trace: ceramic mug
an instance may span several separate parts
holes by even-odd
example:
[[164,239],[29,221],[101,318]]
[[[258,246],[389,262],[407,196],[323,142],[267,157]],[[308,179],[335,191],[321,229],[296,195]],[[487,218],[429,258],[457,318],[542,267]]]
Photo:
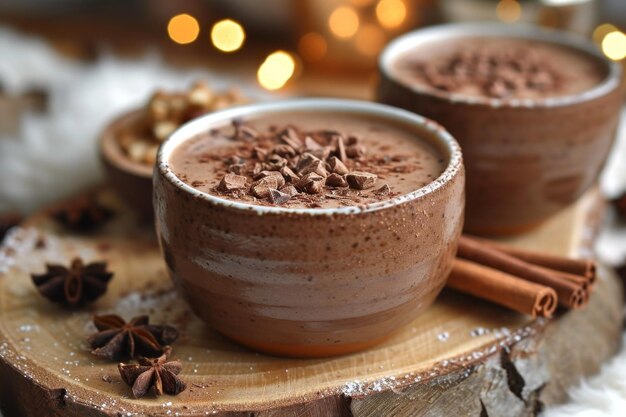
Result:
[[[621,70],[618,64],[607,60],[590,41],[560,32],[543,30],[536,27],[485,23],[440,25],[408,33],[391,42],[382,53],[379,62],[380,82],[377,92],[377,101],[403,108],[432,119],[443,125],[459,142],[463,151],[467,174],[467,203],[465,219],[466,231],[478,234],[515,234],[535,227],[575,201],[595,182],[613,143],[618,123],[622,99],[620,88]],[[576,51],[596,61],[606,74],[602,81],[591,89],[577,94],[536,99],[502,99],[461,95],[409,83],[393,70],[399,59],[410,51],[410,59],[420,59],[420,47],[439,42],[452,42],[470,38],[513,38],[547,43]],[[426,52],[421,61],[429,60]]]
[[[362,349],[381,341],[406,324],[432,303],[444,285],[451,268],[463,222],[464,198],[464,171],[460,149],[454,139],[439,125],[406,111],[374,103],[331,99],[305,99],[254,104],[213,113],[190,122],[173,133],[160,148],[154,173],[154,203],[157,233],[170,276],[195,313],[217,331],[231,339],[254,349],[280,355],[314,357],[341,354]],[[370,117],[411,130],[419,140],[427,140],[437,148],[446,162],[445,172],[429,184],[410,193],[368,205],[333,208],[293,208],[255,205],[226,199],[196,190],[179,179],[168,163],[171,153],[186,141],[232,120],[294,112],[348,114],[366,119]]]

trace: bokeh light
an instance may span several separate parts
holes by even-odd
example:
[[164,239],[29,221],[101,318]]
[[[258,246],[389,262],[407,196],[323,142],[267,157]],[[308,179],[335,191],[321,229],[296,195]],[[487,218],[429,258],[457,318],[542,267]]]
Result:
[[359,27],[359,17],[355,10],[348,6],[340,6],[332,12],[329,18],[329,28],[334,35],[340,38],[348,38],[353,36],[357,31]]
[[298,50],[301,56],[306,60],[312,62],[318,61],[324,58],[328,49],[327,43],[324,37],[318,33],[314,32],[309,32],[301,37],[298,43]]
[[602,50],[606,56],[610,59],[615,60],[621,60],[626,58],[626,34],[619,31],[614,31],[607,34],[603,39],[601,44]]
[[374,0],[350,0],[350,2],[354,5],[358,7],[366,7],[372,4]]
[[522,9],[520,3],[515,0],[500,0],[496,8],[496,14],[499,20],[504,22],[511,23],[517,21],[521,16]]
[[269,90],[281,89],[293,75],[295,70],[295,59],[287,52],[278,50],[272,53],[268,56],[258,69],[257,76],[258,81],[261,86]]
[[609,23],[604,23],[595,28],[592,34],[592,38],[596,43],[601,44],[602,41],[606,35],[614,31],[618,30],[615,26]]
[[224,19],[214,24],[211,31],[211,39],[214,46],[218,49],[224,52],[233,52],[241,48],[245,40],[245,32],[242,26],[236,21],[229,19]]
[[372,56],[377,55],[384,46],[386,38],[384,33],[377,25],[367,24],[362,27],[358,32],[355,39],[355,44],[358,51],[365,55]]
[[406,6],[403,0],[380,0],[376,7],[376,16],[383,27],[390,29],[396,28],[402,24],[406,18],[407,12]]
[[200,31],[200,27],[198,21],[192,16],[188,14],[179,14],[171,18],[168,23],[167,30],[169,36],[171,40],[179,44],[188,44],[193,42],[198,38]]

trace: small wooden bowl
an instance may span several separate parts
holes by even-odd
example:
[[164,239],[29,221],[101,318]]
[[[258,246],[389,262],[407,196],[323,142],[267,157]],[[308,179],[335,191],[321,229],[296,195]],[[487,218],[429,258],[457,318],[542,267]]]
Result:
[[120,145],[118,137],[121,132],[127,131],[134,126],[139,126],[146,122],[146,110],[138,109],[123,114],[114,120],[105,128],[100,137],[99,152],[105,168],[108,181],[128,206],[136,212],[140,220],[147,223],[152,222],[154,216],[152,201],[152,177],[153,167],[132,161],[126,154]]

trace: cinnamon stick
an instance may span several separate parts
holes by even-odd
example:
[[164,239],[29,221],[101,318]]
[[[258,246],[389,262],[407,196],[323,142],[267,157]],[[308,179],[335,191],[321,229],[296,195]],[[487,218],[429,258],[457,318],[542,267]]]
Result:
[[471,236],[471,238],[500,251],[529,263],[551,269],[556,270],[570,274],[584,277],[591,288],[596,282],[596,266],[594,261],[583,259],[574,259],[543,253],[528,250],[496,242],[486,239]]
[[491,268],[469,261],[456,258],[451,273],[448,279],[447,286],[509,308],[518,312],[536,317],[551,317],[557,307],[557,294],[552,288],[531,282]]
[[579,282],[563,277],[562,272],[552,271],[548,269],[541,268],[486,245],[475,239],[462,236],[459,241],[457,256],[501,271],[523,279],[553,288],[557,294],[559,304],[569,308],[579,308],[585,305],[589,298],[587,286],[582,278]]

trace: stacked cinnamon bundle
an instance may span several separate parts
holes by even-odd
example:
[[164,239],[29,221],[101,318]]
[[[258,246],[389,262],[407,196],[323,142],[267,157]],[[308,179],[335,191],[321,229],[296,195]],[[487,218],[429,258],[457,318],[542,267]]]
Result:
[[457,256],[447,284],[450,287],[507,307],[516,311],[534,316],[551,317],[558,305],[568,309],[577,309],[583,307],[588,302],[596,277],[594,261],[573,259],[529,251],[490,241],[466,236],[461,236]]

